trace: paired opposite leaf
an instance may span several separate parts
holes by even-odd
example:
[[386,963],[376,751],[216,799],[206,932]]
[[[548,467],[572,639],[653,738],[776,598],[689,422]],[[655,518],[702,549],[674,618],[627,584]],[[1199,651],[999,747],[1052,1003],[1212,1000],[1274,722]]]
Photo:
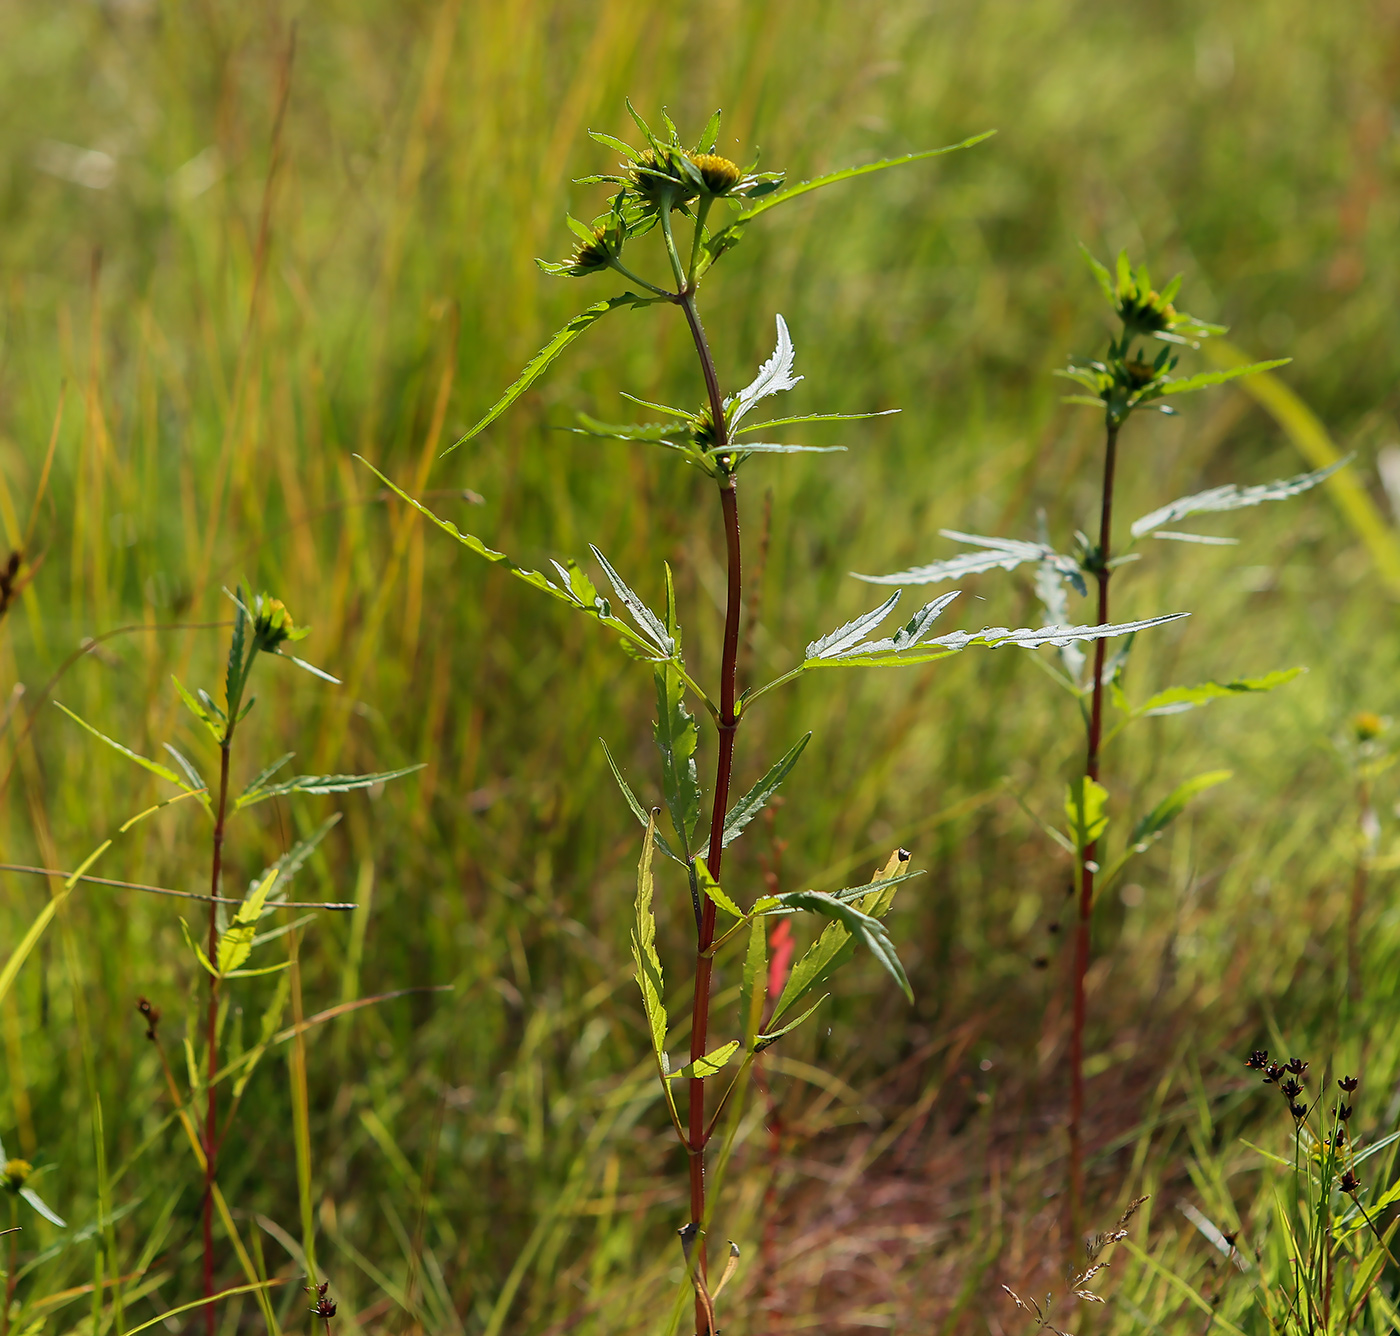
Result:
[[[735,803],[726,816],[722,834],[722,847],[728,847],[767,804],[788,776],[813,735],[809,731],[746,793]],[[701,855],[709,857],[708,840]]]

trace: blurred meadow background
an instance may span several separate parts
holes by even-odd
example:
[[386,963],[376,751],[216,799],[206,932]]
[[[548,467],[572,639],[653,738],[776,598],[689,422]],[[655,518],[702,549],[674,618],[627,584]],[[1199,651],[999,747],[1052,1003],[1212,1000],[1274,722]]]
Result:
[[[287,1284],[273,1301],[290,1330],[307,1322],[300,1249],[312,1242],[347,1332],[638,1333],[664,1330],[681,1273],[682,1166],[656,1092],[627,941],[639,834],[606,769],[600,735],[652,801],[651,684],[609,641],[389,503],[354,451],[529,567],[598,545],[653,594],[670,561],[693,656],[713,677],[724,552],[705,480],[655,451],[562,433],[577,409],[619,421],[618,389],[689,405],[702,393],[681,320],[664,308],[612,317],[482,437],[438,463],[549,334],[604,290],[543,277],[533,259],[567,254],[563,212],[597,213],[603,193],[569,180],[613,163],[587,128],[629,135],[623,97],[691,132],[722,106],[721,149],[754,145],[791,179],[998,130],[972,151],[828,189],[756,226],[706,289],[705,318],[725,385],[747,381],[785,315],[805,374],[790,411],[904,410],[830,435],[847,454],[755,461],[742,479],[751,573],[744,680],[789,668],[807,641],[873,603],[848,571],[887,571],[953,554],[939,527],[1033,537],[1043,509],[1061,546],[1095,519],[1100,417],[1062,404],[1052,368],[1099,351],[1109,328],[1076,242],[1186,275],[1182,301],[1252,357],[1292,356],[1271,396],[1242,381],[1125,432],[1119,502],[1125,520],[1203,486],[1287,477],[1354,450],[1352,467],[1314,494],[1210,523],[1239,547],[1158,544],[1118,579],[1115,615],[1194,614],[1138,641],[1130,691],[1307,666],[1280,691],[1157,721],[1110,761],[1115,810],[1134,815],[1168,777],[1232,768],[1099,907],[1091,982],[1089,1220],[1149,1191],[1135,1246],[1241,1316],[1248,1296],[1179,1205],[1246,1229],[1271,1180],[1241,1134],[1278,1149],[1284,1133],[1240,1059],[1258,1044],[1365,1071],[1364,1127],[1390,1132],[1400,1116],[1400,924],[1389,867],[1400,863],[1393,777],[1379,779],[1356,987],[1347,989],[1347,907],[1366,838],[1347,738],[1357,711],[1397,712],[1400,265],[1400,3],[1133,5],[1087,0],[643,3],[639,0],[323,1],[12,0],[0,8],[0,520],[34,576],[0,623],[0,858],[65,871],[169,789],[102,747],[53,706],[56,699],[148,757],[167,740],[209,764],[169,679],[216,687],[236,582],[274,591],[313,632],[300,651],[344,680],[334,689],[269,661],[244,736],[246,776],[285,750],[314,772],[426,767],[383,791],[267,803],[233,832],[227,883],[238,887],[333,812],[344,815],[298,883],[300,897],[358,902],[303,929],[299,976],[307,1016],[367,995],[445,984],[340,1015],[272,1048],[250,1083],[220,1178],[244,1237]],[[1022,1331],[1000,1284],[1058,1289],[1064,1154],[1068,860],[1016,802],[1053,816],[1082,753],[1074,709],[1024,651],[1005,648],[897,674],[818,674],[778,698],[742,738],[744,786],[809,727],[816,737],[771,814],[726,867],[726,885],[833,888],[907,844],[923,868],[890,921],[918,998],[911,1009],[863,959],[821,1016],[768,1059],[717,1228],[744,1249],[728,1331]],[[73,892],[1,1001],[0,1134],[71,1228],[26,1219],[16,1329],[100,1334],[198,1296],[200,1178],[134,1001],[150,997],[178,1072],[199,1014],[179,902],[86,883]],[[199,892],[208,882],[203,819],[178,806],[123,836],[95,872]],[[1097,1330],[1197,1331],[1207,1320],[1161,1269],[1120,1254]],[[967,580],[946,628],[1035,624],[1031,578],[996,573]],[[0,872],[0,956],[7,959],[58,883]],[[277,980],[245,979],[231,990],[231,1051],[255,1044]],[[301,1054],[310,1098],[309,1196],[299,1193],[293,1128]],[[684,940],[686,891],[662,874],[663,932]],[[222,1305],[221,1332],[263,1323],[248,1296]],[[94,1304],[94,1255],[110,1258]]]

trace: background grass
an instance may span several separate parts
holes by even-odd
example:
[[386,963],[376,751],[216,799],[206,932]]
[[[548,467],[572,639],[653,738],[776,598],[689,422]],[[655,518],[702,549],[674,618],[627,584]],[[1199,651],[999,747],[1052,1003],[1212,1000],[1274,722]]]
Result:
[[[725,381],[747,378],[784,313],[806,374],[792,411],[904,409],[845,435],[847,455],[753,463],[742,480],[749,553],[773,516],[750,674],[766,677],[870,599],[848,576],[947,555],[939,526],[1031,535],[1042,507],[1062,543],[1095,509],[1097,419],[1061,406],[1049,371],[1107,334],[1075,240],[1186,273],[1185,302],[1255,356],[1293,355],[1283,377],[1320,416],[1389,524],[1376,461],[1396,439],[1398,7],[1393,3],[1130,6],[1093,0],[652,5],[633,0],[293,5],[15,2],[0,10],[0,513],[16,545],[60,406],[57,456],[33,544],[44,565],[0,630],[4,857],[68,869],[161,789],[80,734],[42,689],[148,756],[167,740],[210,761],[175,704],[169,674],[214,689],[227,631],[167,628],[228,618],[220,587],[244,578],[283,596],[343,689],[264,663],[238,772],[292,749],[307,770],[427,768],[378,794],[271,804],[234,829],[229,886],[239,885],[334,809],[345,813],[300,889],[363,906],[308,928],[301,969],[307,1012],[407,985],[448,984],[321,1026],[307,1035],[316,1229],[346,1330],[645,1332],[664,1326],[679,1273],[680,1164],[655,1100],[625,938],[638,833],[605,772],[600,734],[651,796],[650,683],[604,639],[387,505],[351,451],[434,492],[438,510],[530,566],[597,544],[649,594],[674,565],[691,654],[714,675],[722,553],[709,486],[655,453],[559,434],[577,408],[616,418],[619,389],[687,404],[701,395],[681,321],[665,310],[611,318],[479,442],[432,466],[550,332],[603,290],[543,278],[532,261],[568,250],[560,215],[602,198],[567,181],[610,161],[584,129],[625,130],[624,96],[691,126],[721,104],[724,134],[795,177],[1000,129],[976,151],[814,195],[758,225],[706,288],[705,317]],[[829,887],[907,842],[928,871],[892,922],[919,999],[911,1011],[866,963],[769,1068],[780,1124],[756,1102],[720,1232],[745,1248],[731,1330],[1016,1326],[996,1286],[1054,1268],[1062,1163],[1064,978],[1055,925],[1071,870],[1003,789],[1052,814],[1080,751],[1074,711],[1024,653],[1008,649],[901,674],[822,674],[775,699],[745,733],[744,784],[809,727],[817,733],[770,828],[739,847],[727,880],[751,890],[782,841],[781,884]],[[1254,1041],[1367,1068],[1362,1117],[1390,1128],[1399,925],[1382,875],[1367,913],[1364,1002],[1345,1006],[1343,932],[1358,813],[1333,741],[1354,710],[1396,708],[1394,593],[1327,491],[1212,526],[1244,537],[1240,548],[1155,547],[1123,580],[1116,612],[1195,614],[1139,643],[1131,690],[1306,664],[1309,674],[1275,695],[1154,722],[1107,761],[1119,824],[1183,776],[1224,764],[1235,770],[1101,907],[1093,990],[1092,1191],[1103,1208],[1153,1190],[1135,1238],[1213,1285],[1204,1246],[1173,1204],[1244,1216],[1263,1179],[1234,1134],[1263,1113],[1237,1062]],[[76,1230],[27,1227],[21,1259],[67,1239],[20,1292],[38,1300],[92,1281],[98,1177],[84,1049],[93,1057],[121,1272],[152,1262],[127,1324],[197,1294],[198,1177],[132,1001],[155,1000],[176,1065],[197,982],[171,901],[84,886],[4,999],[0,1136],[48,1167],[38,1186]],[[1234,389],[1193,398],[1178,421],[1134,422],[1124,443],[1122,515],[1220,481],[1261,482],[1308,466],[1276,422]],[[225,1160],[224,1190],[275,1272],[301,1275],[291,1096],[280,1048],[254,1078]],[[97,871],[196,891],[207,874],[201,820],[178,808],[136,830]],[[1191,1327],[1202,1318],[1160,1275],[1120,1258],[1120,1297],[1101,1322]],[[995,575],[967,581],[949,628],[1034,621],[1029,581]],[[52,891],[42,879],[3,874],[0,941],[15,943]],[[238,986],[229,1031],[251,1045],[275,983]],[[89,1296],[33,1317],[92,1330]],[[684,889],[666,883],[673,946],[685,940]],[[299,1279],[276,1298],[286,1321],[300,1323]],[[1393,842],[1393,794],[1382,788],[1383,853]],[[234,1300],[225,1329],[261,1318]]]

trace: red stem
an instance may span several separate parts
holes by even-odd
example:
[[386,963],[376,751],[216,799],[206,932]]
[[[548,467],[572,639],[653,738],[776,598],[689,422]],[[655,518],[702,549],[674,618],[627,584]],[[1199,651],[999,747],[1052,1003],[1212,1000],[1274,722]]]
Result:
[[[1071,1079],[1069,1207],[1070,1225],[1067,1247],[1078,1236],[1083,1195],[1083,1149],[1082,1144],[1084,1031],[1086,1019],[1085,983],[1090,953],[1090,936],[1097,848],[1097,842],[1085,846],[1080,861],[1080,883],[1073,980],[1073,1012],[1070,1055]],[[1109,623],[1110,539],[1118,425],[1110,422],[1106,438],[1099,545],[1097,557],[1098,625]],[[1099,778],[1102,729],[1103,680],[1106,640],[1095,641],[1092,700],[1087,742],[1086,775],[1097,783]]]
[[[723,854],[723,833],[732,775],[735,735],[738,726],[736,681],[742,596],[742,566],[736,486],[732,473],[721,480],[720,495],[727,550],[727,602],[721,669],[718,754],[707,865],[713,877],[719,879]],[[699,929],[692,1019],[691,1062],[704,1056],[707,1046],[713,960],[706,954],[715,939],[716,906],[706,896]],[[708,1135],[705,1118],[705,1079],[693,1077],[689,1083],[688,1135],[690,1156],[690,1191],[691,1221],[701,1226],[706,1212],[704,1153]],[[676,298],[687,319],[704,375],[715,434],[714,453],[721,454],[728,441],[723,402],[713,358],[690,291]],[[696,1336],[711,1336],[709,1317],[704,1300],[696,1293]],[[707,1276],[707,1250],[703,1232],[696,1240],[696,1269],[703,1282]]]
[[[217,1137],[217,1023],[218,1001],[217,979],[211,974],[207,1021],[208,1078],[206,1124],[204,1142],[206,1162],[203,1204],[203,1279],[206,1298],[214,1296],[213,1195],[216,1169]],[[217,899],[220,885],[233,726],[231,722],[221,745],[219,800],[213,836],[209,924],[208,957],[211,964],[217,962]],[[207,1336],[215,1336],[215,1308],[212,1302],[204,1307]]]

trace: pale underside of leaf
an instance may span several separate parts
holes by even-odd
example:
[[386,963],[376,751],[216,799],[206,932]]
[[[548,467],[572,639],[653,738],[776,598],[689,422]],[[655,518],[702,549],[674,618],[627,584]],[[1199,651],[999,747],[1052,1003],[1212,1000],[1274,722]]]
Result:
[[1224,512],[1256,506],[1265,502],[1287,499],[1305,492],[1318,485],[1351,461],[1351,455],[1324,468],[1290,478],[1243,488],[1235,484],[1228,484],[1178,499],[1140,518],[1131,525],[1133,538],[1139,538],[1167,524],[1192,514]]
[[753,381],[736,394],[733,408],[728,414],[730,429],[734,428],[756,403],[766,397],[792,389],[803,377],[793,375],[795,351],[785,319],[779,313],[776,317],[777,341],[774,352],[762,365]]

